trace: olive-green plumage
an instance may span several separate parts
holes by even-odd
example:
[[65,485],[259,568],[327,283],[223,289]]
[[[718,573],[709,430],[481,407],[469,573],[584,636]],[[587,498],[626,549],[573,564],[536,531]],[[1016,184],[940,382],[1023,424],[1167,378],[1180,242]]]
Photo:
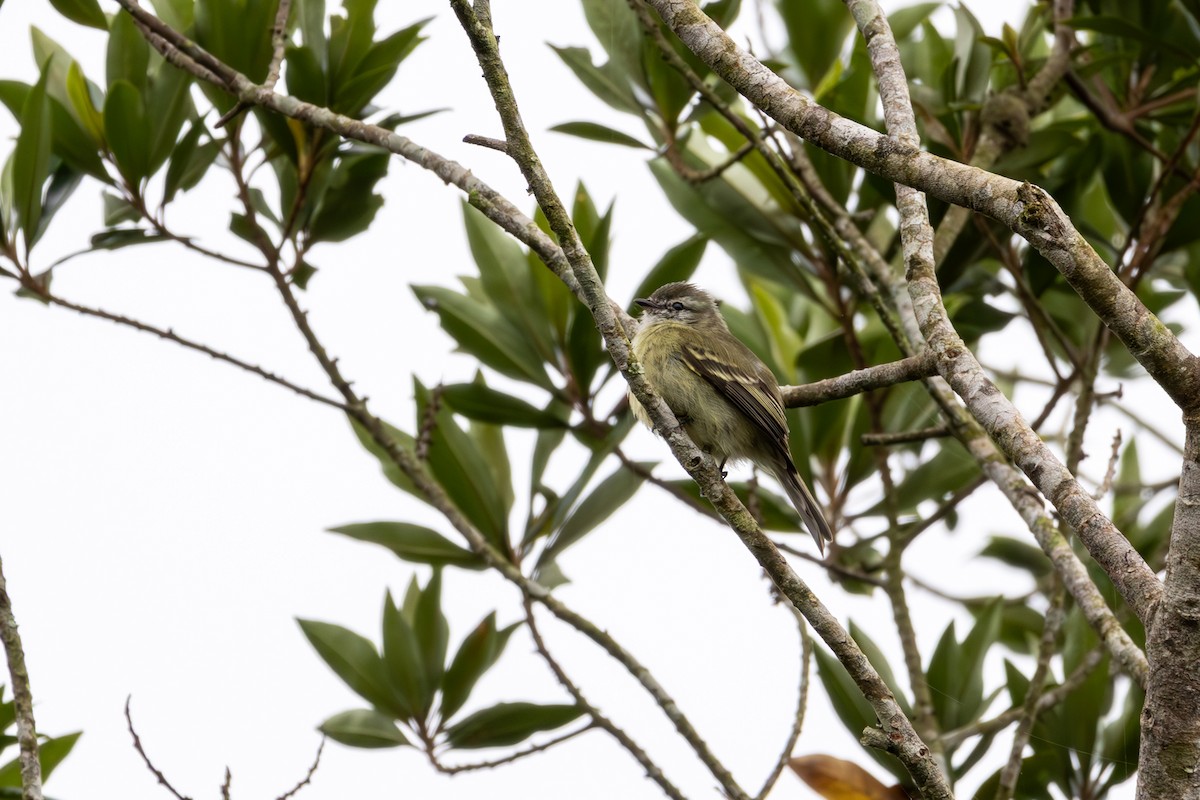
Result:
[[[833,535],[813,497],[799,475],[789,453],[789,432],[782,397],[775,377],[763,362],[731,333],[712,297],[689,283],[670,283],[659,288],[648,298],[634,301],[644,309],[640,325],[632,341],[633,351],[655,391],[665,400],[695,444],[723,464],[748,459],[774,476],[783,487],[822,553]],[[637,418],[652,429],[653,425],[643,406],[630,394],[631,407]]]

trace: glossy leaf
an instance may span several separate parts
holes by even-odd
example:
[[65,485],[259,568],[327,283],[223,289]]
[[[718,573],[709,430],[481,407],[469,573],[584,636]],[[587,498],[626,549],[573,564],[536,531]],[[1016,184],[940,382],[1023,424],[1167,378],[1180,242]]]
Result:
[[115,250],[129,246],[170,240],[167,236],[153,233],[141,228],[116,228],[102,231],[92,236],[90,242],[92,250]]
[[172,201],[179,192],[185,192],[197,185],[220,153],[221,141],[210,139],[200,144],[201,137],[209,134],[202,120],[195,120],[172,151],[168,163],[164,186],[164,204]]
[[849,625],[849,633],[881,678],[892,692],[903,712],[911,718],[913,713],[905,692],[896,678],[883,652],[864,630],[851,621]]
[[137,89],[139,93],[146,87],[150,60],[150,47],[138,29],[131,15],[124,12],[113,14],[110,24],[106,63],[106,83],[109,89],[118,81],[126,81]]
[[594,64],[591,56],[585,48],[575,47],[551,47],[555,52],[572,71],[581,82],[601,100],[619,111],[638,114],[642,113],[642,109],[627,81],[611,62],[599,67]]
[[146,91],[147,108],[155,110],[148,142],[150,148],[148,170],[151,175],[164,165],[173,152],[185,121],[196,114],[190,91],[191,79],[188,73],[164,62],[152,75]]
[[471,419],[501,425],[535,428],[564,428],[569,422],[551,409],[542,410],[520,399],[478,383],[451,384],[443,388],[443,398],[457,412]]
[[415,609],[414,630],[419,646],[426,677],[431,687],[440,687],[448,652],[449,626],[441,607],[441,593],[442,577],[441,570],[435,568],[432,576],[422,592]]
[[537,293],[530,266],[520,246],[479,211],[464,202],[463,207],[464,223],[472,255],[478,267],[483,290],[491,304],[507,321],[509,326],[537,353],[540,360],[552,363],[556,360],[551,332],[542,314],[533,313],[542,305]]
[[548,390],[554,389],[537,352],[519,330],[515,328],[492,306],[443,287],[413,285],[413,291],[425,307],[437,313],[446,332],[455,339],[461,349],[477,357],[486,365],[507,376],[530,382]]
[[411,744],[390,717],[375,710],[361,709],[342,712],[331,717],[321,724],[318,729],[334,741],[353,747],[375,749],[397,747]]
[[610,127],[598,123],[585,121],[575,121],[552,126],[550,130],[584,139],[623,146],[648,150],[652,148],[635,137]]
[[386,174],[390,161],[389,154],[372,151],[365,151],[346,155],[339,160],[330,177],[329,184],[320,204],[309,225],[309,237],[311,241],[339,242],[365,231],[374,219],[384,202],[382,196],[374,191],[376,185]]
[[406,710],[399,704],[389,685],[382,658],[372,643],[364,637],[338,625],[313,620],[297,619],[301,629],[319,655],[347,686],[376,707],[403,714]]
[[[83,732],[76,732],[62,736],[48,738],[40,742],[38,755],[43,780],[47,779],[72,750],[81,736]],[[13,787],[18,788],[22,786],[19,757],[14,759],[0,767],[0,787],[6,788]]]
[[97,0],[51,0],[51,5],[62,15],[73,22],[102,30],[108,30],[108,21]]
[[[634,294],[634,298],[646,298],[657,288],[668,283],[689,280],[699,265],[707,247],[708,239],[700,234],[695,234],[669,250],[655,265],[639,285]],[[637,309],[636,305],[631,303],[628,309],[631,314]]]
[[440,712],[443,719],[450,719],[464,705],[477,682],[499,659],[511,635],[516,630],[516,624],[497,631],[494,612],[492,612],[462,641],[454,658],[443,679]]
[[383,612],[383,662],[386,669],[387,679],[401,699],[402,718],[425,719],[432,704],[436,683],[427,671],[421,655],[421,645],[410,621],[396,606],[389,591],[385,598]]
[[[645,477],[632,469],[620,466],[607,477],[578,505],[551,539],[541,557],[540,561],[549,562],[563,551],[600,525],[629,501],[645,481]],[[641,470],[647,472],[654,466],[655,462],[643,462],[636,465]]]
[[[861,736],[864,729],[878,725],[877,718],[870,704],[863,696],[845,668],[836,658],[819,646],[813,650],[820,678],[835,712],[847,729],[856,740]],[[890,755],[868,747],[867,752],[901,781],[908,780],[908,773],[898,759]]]
[[429,391],[418,381],[414,381],[419,423],[427,432],[428,447],[426,455],[429,468],[455,503],[493,545],[503,548],[507,547],[507,505],[504,500],[504,493],[477,442],[461,428],[448,407],[441,402],[435,413],[431,413],[429,406],[433,399]]
[[24,234],[26,250],[32,247],[43,211],[43,187],[49,175],[51,151],[50,109],[45,90],[49,68],[47,67],[39,81],[25,97],[21,114],[21,127],[13,154],[12,191],[16,222]]
[[448,565],[471,569],[482,569],[484,565],[479,557],[470,551],[455,544],[431,529],[410,523],[381,521],[377,522],[350,524],[327,529],[331,532],[341,534],[356,540],[384,546],[405,561],[440,566]]
[[104,108],[104,125],[110,148],[119,168],[130,184],[137,186],[150,174],[151,156],[151,135],[145,106],[139,90],[132,83],[120,78],[110,86]]
[[47,230],[52,219],[72,195],[81,183],[83,175],[65,163],[60,163],[50,176],[50,181],[45,193],[41,217],[31,242],[31,246],[37,242]]
[[394,77],[400,65],[426,37],[419,36],[420,32],[431,18],[427,18],[405,28],[371,45],[362,59],[356,66],[353,76],[337,87],[333,107],[337,110],[352,116],[359,116],[364,105],[375,97]]
[[541,705],[523,702],[498,704],[475,713],[448,728],[446,732],[448,745],[457,749],[469,749],[504,746],[519,743],[535,733],[555,729],[567,724],[581,716],[582,710],[573,705]]

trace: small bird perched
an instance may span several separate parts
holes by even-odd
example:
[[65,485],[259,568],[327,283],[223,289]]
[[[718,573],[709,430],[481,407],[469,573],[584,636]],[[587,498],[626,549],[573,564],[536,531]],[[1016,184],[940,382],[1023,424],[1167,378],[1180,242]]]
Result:
[[[662,286],[648,298],[634,300],[644,311],[631,347],[655,391],[664,399],[696,446],[719,460],[722,470],[726,462],[747,459],[773,475],[786,492],[822,553],[833,534],[809,490],[800,477],[789,453],[789,432],[782,397],[776,378],[765,364],[730,331],[712,296],[690,283],[677,282]],[[630,405],[637,418],[653,430],[653,425],[644,407],[630,394]]]

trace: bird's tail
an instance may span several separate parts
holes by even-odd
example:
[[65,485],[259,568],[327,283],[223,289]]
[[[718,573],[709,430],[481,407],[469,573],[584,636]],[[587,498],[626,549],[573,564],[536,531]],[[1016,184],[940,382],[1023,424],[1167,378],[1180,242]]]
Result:
[[776,478],[784,489],[818,547],[823,556],[826,543],[832,542],[833,534],[811,492],[799,475],[793,463],[789,459],[784,463],[779,464],[774,471]]

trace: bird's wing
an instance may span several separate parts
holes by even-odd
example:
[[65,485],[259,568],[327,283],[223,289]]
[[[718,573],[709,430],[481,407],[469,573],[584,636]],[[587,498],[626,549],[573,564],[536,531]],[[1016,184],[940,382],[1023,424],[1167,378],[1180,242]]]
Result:
[[718,393],[733,405],[775,442],[787,442],[788,429],[781,393],[767,369],[752,352],[746,349],[745,353],[730,351],[719,353],[703,346],[685,345],[681,354],[683,363],[715,388]]

